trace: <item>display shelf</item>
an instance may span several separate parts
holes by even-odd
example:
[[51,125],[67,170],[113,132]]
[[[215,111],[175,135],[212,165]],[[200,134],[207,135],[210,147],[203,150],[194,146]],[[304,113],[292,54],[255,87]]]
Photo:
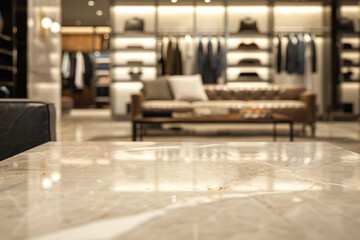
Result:
[[96,70],[95,73],[96,76],[109,76],[110,74],[110,70]]
[[141,32],[137,32],[133,31],[135,32],[127,32],[117,33],[115,32],[111,33],[111,38],[115,39],[118,38],[142,38],[155,37],[156,35],[156,33],[154,32],[149,33]]
[[344,49],[340,50],[344,53],[348,53],[346,52],[352,53],[356,52],[354,53],[360,53],[360,48],[355,49],[355,48],[351,49]]
[[0,70],[3,70],[13,72],[15,71],[15,67],[3,65],[0,65]]
[[12,37],[4,34],[0,34],[0,38],[6,41],[11,42],[12,41]]
[[96,64],[110,64],[111,62],[110,58],[96,58],[95,61]]
[[250,53],[255,52],[259,53],[260,52],[270,53],[274,50],[267,48],[269,49],[229,49],[228,51],[231,53]]
[[95,102],[102,103],[108,103],[110,101],[110,97],[106,96],[99,96],[95,97]]
[[272,33],[270,33],[252,32],[248,31],[250,32],[238,32],[230,33],[230,37],[235,38],[233,37],[246,38],[268,38],[272,36]]
[[339,33],[341,37],[346,38],[359,38],[360,36],[360,32],[342,32],[340,29]]
[[97,82],[96,84],[95,82],[95,86],[100,88],[109,87],[110,85],[110,83],[101,83]]
[[151,52],[155,52],[156,49],[137,48],[126,48],[128,49],[122,48],[113,48],[110,50],[113,54],[114,52],[119,53],[134,53],[145,52],[143,53]]
[[14,82],[10,81],[0,81],[0,86],[4,86],[13,87],[15,85]]
[[272,65],[268,64],[230,64],[229,63],[228,68],[272,68]]
[[0,54],[4,54],[10,56],[12,56],[12,51],[7,50],[3,49],[0,49]]
[[112,68],[125,68],[138,67],[153,68],[158,67],[154,64],[138,64],[140,65],[132,64],[112,64]]

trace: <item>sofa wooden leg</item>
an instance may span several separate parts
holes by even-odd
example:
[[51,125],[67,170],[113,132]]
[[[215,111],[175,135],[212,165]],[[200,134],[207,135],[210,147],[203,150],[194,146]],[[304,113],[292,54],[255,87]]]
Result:
[[315,123],[311,123],[313,124],[310,124],[311,130],[311,136],[314,137],[315,137],[315,132],[316,130]]

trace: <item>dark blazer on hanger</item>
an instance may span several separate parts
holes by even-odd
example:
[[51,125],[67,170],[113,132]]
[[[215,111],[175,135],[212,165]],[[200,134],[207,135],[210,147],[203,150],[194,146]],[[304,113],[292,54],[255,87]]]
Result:
[[289,34],[288,39],[288,44],[286,50],[286,57],[285,70],[290,74],[295,72],[296,68],[296,47],[293,43],[293,38],[294,38],[293,34]]
[[174,64],[174,72],[173,70],[172,75],[182,75],[182,56],[181,51],[180,51],[178,42],[177,41],[175,49]]
[[281,70],[282,62],[282,44],[280,34],[278,37],[279,44],[278,42],[277,51],[277,73],[280,73],[282,69]]
[[203,83],[205,83],[204,69],[205,67],[205,57],[202,43],[201,38],[200,38],[197,51],[197,73],[199,73],[201,75]]
[[304,52],[304,40],[302,35],[298,33],[297,38],[296,53],[296,72],[301,75],[305,74],[304,73],[304,57],[305,59]]
[[167,49],[166,63],[165,66],[166,74],[167,74],[171,75],[174,71],[173,68],[174,70],[175,55],[175,51],[173,47],[173,45],[171,40],[169,37],[169,41]]
[[209,39],[208,46],[208,50],[205,61],[204,78],[204,83],[207,84],[216,84],[216,64],[215,59],[213,54],[213,50],[212,46],[211,39]]
[[314,41],[315,37],[313,34],[311,37],[311,42],[312,58],[312,71],[313,73],[317,71],[317,61],[316,50],[315,39]]
[[222,53],[221,43],[219,39],[218,38],[217,47],[217,52],[215,56],[215,60],[216,68],[215,73],[216,81],[217,83],[217,79],[221,76],[223,70],[222,57],[223,56]]

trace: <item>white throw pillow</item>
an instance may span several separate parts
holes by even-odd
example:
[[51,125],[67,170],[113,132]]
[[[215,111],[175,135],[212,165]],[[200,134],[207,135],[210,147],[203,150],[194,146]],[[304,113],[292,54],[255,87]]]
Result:
[[170,76],[167,78],[170,85],[170,87],[174,96],[175,100],[188,101],[205,101],[209,100],[204,89],[201,77],[201,75],[191,75],[189,76],[178,75],[174,76]]

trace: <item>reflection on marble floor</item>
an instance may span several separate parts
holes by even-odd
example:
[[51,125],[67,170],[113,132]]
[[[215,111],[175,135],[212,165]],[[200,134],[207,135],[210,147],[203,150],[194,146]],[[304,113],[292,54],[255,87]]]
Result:
[[108,143],[96,142],[74,143],[57,142],[46,144],[0,163],[0,225],[1,239],[31,239],[35,240],[66,239],[86,240],[91,239],[215,239],[357,239],[360,234],[360,155],[326,143],[217,143],[213,142],[193,143],[153,143],[149,142],[135,143]]
[[[71,114],[64,117],[58,132],[58,137],[60,141],[131,141],[131,125],[129,121],[121,122],[111,120],[110,114],[109,110],[103,109],[92,110],[86,109],[84,110],[72,110]],[[144,141],[235,141],[272,141],[272,125],[257,125],[251,124],[247,125],[243,124],[239,125],[229,124],[224,126],[203,124],[199,125],[194,124],[192,125],[184,125],[186,132],[179,135],[175,132],[168,136],[155,133],[150,136],[145,137]],[[317,122],[317,133],[315,139],[311,138],[309,132],[304,136],[301,132],[301,126],[296,126],[295,131],[295,141],[300,142],[307,142],[311,141],[322,142],[329,142],[353,151],[360,152],[360,128],[358,122]],[[277,141],[288,141],[288,126],[284,126],[278,125],[280,136]]]

